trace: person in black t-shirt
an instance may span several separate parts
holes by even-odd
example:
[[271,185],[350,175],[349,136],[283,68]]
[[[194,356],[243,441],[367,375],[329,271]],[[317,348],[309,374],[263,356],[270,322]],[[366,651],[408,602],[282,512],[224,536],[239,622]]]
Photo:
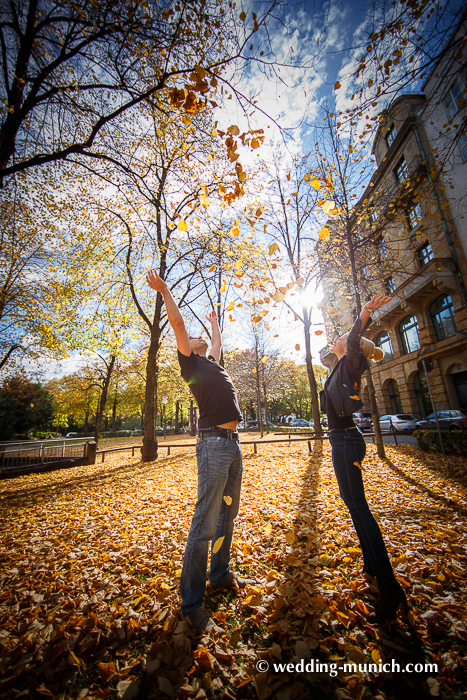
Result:
[[230,570],[230,549],[232,540],[234,520],[239,508],[242,474],[242,452],[236,428],[242,417],[235,388],[227,372],[219,363],[222,346],[222,341],[216,313],[213,309],[208,317],[212,330],[210,352],[206,340],[201,336],[196,338],[188,336],[182,315],[167,285],[153,269],[147,276],[149,286],[161,294],[165,302],[168,319],[175,333],[181,372],[198,404],[200,413],[199,424],[199,438],[196,447],[198,470],[198,496],[186,547],[180,584],[183,613],[198,632],[214,628],[219,632],[223,630],[216,625],[204,607],[203,600],[206,587],[206,575],[209,544],[211,543],[210,583],[216,590],[234,588],[254,584],[254,580],[241,578]]

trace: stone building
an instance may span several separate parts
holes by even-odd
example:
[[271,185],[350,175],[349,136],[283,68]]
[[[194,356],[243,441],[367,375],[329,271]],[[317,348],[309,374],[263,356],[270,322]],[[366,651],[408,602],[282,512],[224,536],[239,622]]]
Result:
[[[385,352],[382,362],[372,364],[372,373],[380,414],[410,413],[423,418],[432,410],[424,373],[419,371],[417,364],[421,358],[431,357],[434,363],[430,377],[437,409],[467,409],[467,265],[465,248],[460,239],[458,224],[460,216],[466,216],[467,177],[456,183],[456,218],[440,181],[435,146],[429,141],[425,121],[428,113],[426,95],[401,95],[386,111],[373,143],[377,169],[356,210],[365,207],[370,213],[368,226],[359,233],[357,225],[355,236],[367,236],[368,245],[362,245],[357,261],[358,287],[363,302],[376,293],[387,293],[393,295],[390,303],[373,313],[372,322],[365,334]],[[320,256],[324,294],[322,306],[328,338],[350,329],[357,310],[344,301],[354,295],[351,282],[339,281],[337,269],[328,269]],[[336,358],[325,348],[321,354],[322,363],[331,368]],[[362,386],[365,409],[369,410],[368,388],[364,376]]]

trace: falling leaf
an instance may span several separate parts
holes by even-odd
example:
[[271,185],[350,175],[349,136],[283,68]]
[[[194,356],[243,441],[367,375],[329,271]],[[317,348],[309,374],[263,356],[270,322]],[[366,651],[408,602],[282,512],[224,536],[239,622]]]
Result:
[[335,203],[331,200],[326,200],[321,206],[322,209],[325,214],[329,214],[330,211],[335,208]]
[[269,355],[268,357],[267,355],[262,357],[261,361],[263,364],[266,363],[269,358]]
[[200,202],[203,206],[207,207],[210,205],[210,201],[209,197],[205,196],[206,195],[201,195],[199,199]]
[[228,506],[230,506],[232,503],[232,497],[230,496],[223,496],[223,499],[227,505]]
[[321,188],[321,182],[316,178],[314,178],[310,180],[310,186],[318,190]]
[[302,286],[304,284],[305,280],[303,277],[299,277],[296,281],[296,282],[298,286]]
[[222,536],[217,539],[212,548],[212,553],[214,554],[218,552],[222,546],[225,536]]
[[273,300],[277,302],[281,302],[284,298],[285,295],[279,291],[276,291],[272,296]]
[[268,251],[270,256],[271,255],[278,250],[279,250],[279,245],[275,242],[268,246]]
[[246,15],[244,11],[242,11],[239,16],[239,17],[241,21],[245,21],[246,17]]
[[323,331],[321,330],[316,330],[315,332],[315,336],[316,335],[318,336],[323,334]]
[[222,285],[220,289],[219,290],[220,293],[224,293],[226,290],[226,282],[225,279],[222,283]]
[[300,351],[300,344],[297,343],[295,346],[295,350],[298,351]]
[[336,90],[340,88],[341,87],[341,83],[338,81],[336,81],[334,86],[334,90]]
[[319,236],[320,239],[326,242],[327,241],[330,239],[330,233],[328,229],[327,228],[323,228],[318,232]]
[[212,272],[216,270],[216,265],[212,265],[209,269],[209,272]]
[[187,226],[186,222],[182,219],[178,222],[177,227],[177,229],[183,232],[187,230]]
[[235,306],[234,302],[230,302],[228,306],[227,306],[225,310],[228,311],[234,310]]
[[239,126],[233,125],[227,129],[228,133],[232,134],[233,135],[237,135],[241,132],[240,131],[238,127]]
[[358,400],[361,398],[357,395],[355,395],[348,397],[351,399]]

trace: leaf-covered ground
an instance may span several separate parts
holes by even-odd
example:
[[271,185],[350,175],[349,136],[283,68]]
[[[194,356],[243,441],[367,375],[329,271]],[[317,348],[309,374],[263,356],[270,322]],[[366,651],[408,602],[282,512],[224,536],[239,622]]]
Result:
[[[192,448],[144,466],[125,452],[107,456],[106,463],[1,481],[0,656],[0,698],[159,698],[178,697],[269,698],[278,700],[372,698],[464,697],[467,656],[466,592],[467,490],[462,459],[451,458],[452,476],[447,476],[447,461],[411,447],[387,448],[388,460],[380,460],[370,444],[364,474],[368,500],[381,525],[399,581],[405,587],[412,610],[410,618],[382,627],[369,625],[366,618],[376,602],[376,584],[363,579],[357,539],[336,487],[328,445],[317,444],[309,456],[306,443],[263,445],[255,456],[250,446],[245,448],[243,497],[233,543],[233,569],[256,577],[256,585],[240,592],[206,596],[206,603],[225,632],[197,638],[181,616],[178,586],[185,543],[196,495],[196,466]],[[438,663],[438,671],[404,672],[407,663]],[[274,664],[301,662],[304,668],[314,659],[314,670],[274,670]],[[375,664],[372,670],[330,670],[349,662]],[[394,664],[394,670],[379,671],[379,664]]]

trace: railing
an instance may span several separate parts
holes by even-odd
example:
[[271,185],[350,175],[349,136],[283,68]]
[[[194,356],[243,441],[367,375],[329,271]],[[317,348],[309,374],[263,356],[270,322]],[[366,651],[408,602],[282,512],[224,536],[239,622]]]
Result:
[[[311,442],[315,440],[325,440],[329,438],[327,433],[321,436],[291,437],[293,434],[289,433],[287,438],[268,440],[260,439],[245,441],[241,441],[241,446],[249,445],[253,445],[254,454],[257,454],[257,448],[258,444],[289,443],[303,441],[308,441],[308,452],[311,453]],[[95,453],[102,456],[101,461],[103,464],[107,453],[132,450],[132,456],[135,456],[135,450],[142,450],[142,445],[134,445],[100,450]],[[158,449],[163,448],[167,448],[167,456],[171,456],[171,448],[186,448],[195,447],[197,443],[178,443],[166,444],[158,443]],[[383,437],[392,437],[398,446],[397,433],[387,432],[389,433],[383,433]],[[363,438],[371,438],[374,444],[375,433],[364,433]]]
[[0,473],[5,473],[22,470],[29,467],[39,467],[68,460],[86,460],[88,456],[88,441],[81,438],[75,439],[62,439],[14,442],[0,442]]

